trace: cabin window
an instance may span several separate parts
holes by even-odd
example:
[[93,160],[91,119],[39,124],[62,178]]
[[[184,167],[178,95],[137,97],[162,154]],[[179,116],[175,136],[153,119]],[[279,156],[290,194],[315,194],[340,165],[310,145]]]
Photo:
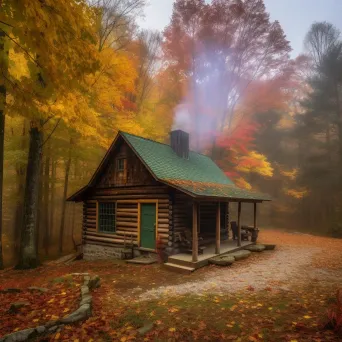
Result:
[[117,171],[124,171],[125,165],[125,159],[123,158],[121,158],[117,160]]
[[127,179],[127,172],[126,159],[124,158],[118,158],[116,164],[116,179],[118,184],[122,184],[126,183]]
[[104,233],[115,233],[116,227],[116,203],[110,202],[99,202],[98,205],[98,231]]

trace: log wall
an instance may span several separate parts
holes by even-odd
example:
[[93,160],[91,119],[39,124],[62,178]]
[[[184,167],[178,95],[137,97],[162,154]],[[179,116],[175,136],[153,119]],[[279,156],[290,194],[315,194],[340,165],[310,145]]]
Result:
[[[104,189],[99,188],[93,190],[93,192],[84,203],[83,212],[83,244],[94,244],[106,246],[122,246],[126,243],[130,244],[132,240],[135,246],[140,246],[139,229],[139,203],[143,203],[149,201],[157,201],[157,233],[162,249],[167,246],[172,235],[172,204],[171,204],[167,186],[160,185],[158,186],[132,187]],[[97,227],[97,202],[110,201],[116,202],[116,231],[112,234],[98,232]]]

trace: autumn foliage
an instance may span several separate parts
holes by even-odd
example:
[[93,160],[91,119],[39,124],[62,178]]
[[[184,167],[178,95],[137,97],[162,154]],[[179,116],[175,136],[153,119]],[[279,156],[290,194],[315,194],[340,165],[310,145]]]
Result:
[[[18,288],[18,282],[13,283],[9,280],[5,280],[1,282],[0,295],[1,304],[0,311],[0,338],[5,335],[9,334],[13,332],[46,324],[51,321],[55,321],[68,315],[77,309],[79,305],[80,291],[80,284],[81,280],[71,276],[59,277],[50,280],[49,284],[44,284],[47,288],[29,288],[33,284],[28,280],[27,287],[23,287],[26,282],[21,281]],[[10,292],[7,288],[13,288],[18,290],[18,292],[14,291]],[[16,303],[20,304],[17,309],[14,305]]]

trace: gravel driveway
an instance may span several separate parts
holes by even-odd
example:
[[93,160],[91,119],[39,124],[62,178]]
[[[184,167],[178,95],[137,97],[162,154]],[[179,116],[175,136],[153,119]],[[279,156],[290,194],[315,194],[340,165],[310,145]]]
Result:
[[290,291],[292,286],[310,282],[310,281],[329,282],[339,282],[342,278],[342,272],[338,271],[325,270],[316,268],[311,265],[312,257],[320,252],[322,248],[311,246],[281,246],[273,251],[265,251],[261,253],[253,253],[250,258],[235,263],[230,267],[222,268],[214,266],[209,269],[203,271],[202,277],[178,285],[162,286],[149,290],[139,295],[139,300],[146,300],[159,298],[163,296],[169,296],[189,294],[194,294],[201,295],[210,293],[221,294],[226,294],[239,291],[251,286],[256,290],[262,290],[268,288],[272,288],[272,290],[279,290]]

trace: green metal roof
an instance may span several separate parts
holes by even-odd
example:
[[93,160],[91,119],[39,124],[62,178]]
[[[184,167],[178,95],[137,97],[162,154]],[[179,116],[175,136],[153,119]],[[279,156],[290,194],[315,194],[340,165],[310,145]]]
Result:
[[178,156],[173,150],[170,145],[159,143],[151,140],[125,133],[121,133],[127,140],[138,154],[148,166],[157,179],[179,179],[203,182],[211,182],[223,184],[234,184],[214,162],[208,157],[204,155],[190,151],[189,155],[189,159],[185,159]]
[[195,196],[214,197],[221,197],[234,199],[255,200],[271,200],[268,195],[242,189],[237,187],[209,157],[192,151],[189,154],[189,159],[185,159],[178,156],[172,149],[170,145],[163,144],[149,139],[122,132],[119,132],[134,150],[156,178],[161,181]]

